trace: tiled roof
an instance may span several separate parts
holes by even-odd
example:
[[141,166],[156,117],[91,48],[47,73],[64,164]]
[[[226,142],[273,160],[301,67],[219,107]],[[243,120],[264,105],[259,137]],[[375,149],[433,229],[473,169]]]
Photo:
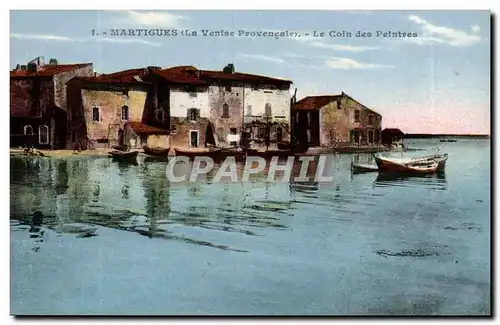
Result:
[[254,84],[262,84],[266,83],[273,84],[291,84],[292,81],[256,75],[241,73],[229,73],[221,71],[199,70],[191,66],[179,66],[156,71],[154,72],[157,75],[172,83],[208,85],[210,81],[235,81],[246,82]]
[[136,69],[130,69],[113,73],[107,74],[103,74],[93,77],[84,77],[79,79],[81,79],[91,83],[104,84],[138,84],[143,83],[140,81],[148,78],[148,68],[138,68]]
[[207,85],[207,83],[199,78],[197,69],[191,66],[176,66],[178,67],[173,67],[165,69],[155,71],[154,74],[164,79],[169,82],[174,83],[186,84],[199,85]]
[[283,84],[291,84],[293,81],[288,80],[269,77],[265,76],[257,75],[242,73],[234,72],[236,73],[227,73],[222,71],[218,71],[200,70],[202,79],[222,80],[237,81],[243,81],[251,83],[267,83],[274,84],[278,83]]
[[318,110],[324,106],[328,104],[342,95],[327,95],[325,96],[309,96],[302,99],[295,104],[293,108],[295,110]]
[[168,130],[159,128],[157,127],[147,125],[140,122],[135,121],[131,121],[127,123],[133,131],[137,134],[168,134],[169,132]]
[[53,76],[62,73],[74,70],[75,69],[82,68],[92,64],[90,63],[82,63],[78,64],[63,64],[51,65],[49,64],[38,67],[39,71],[33,72],[26,70],[14,70],[10,71],[10,77],[25,77],[48,76]]

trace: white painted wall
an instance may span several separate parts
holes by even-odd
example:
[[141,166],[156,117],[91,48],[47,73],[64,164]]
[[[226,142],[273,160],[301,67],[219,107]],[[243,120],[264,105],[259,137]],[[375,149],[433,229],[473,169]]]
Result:
[[170,89],[170,113],[172,117],[186,117],[189,108],[195,108],[200,109],[200,117],[209,117],[210,110],[209,105],[209,98],[207,90],[201,91],[196,92],[196,97],[191,97],[189,93],[183,90],[179,89]]
[[274,116],[285,116],[285,121],[290,121],[290,104],[291,96],[289,90],[261,89],[256,90],[250,87],[245,87],[244,104],[245,116],[247,116],[248,106],[251,106],[251,116],[261,116],[265,114],[266,103],[271,104],[272,113],[274,122]]

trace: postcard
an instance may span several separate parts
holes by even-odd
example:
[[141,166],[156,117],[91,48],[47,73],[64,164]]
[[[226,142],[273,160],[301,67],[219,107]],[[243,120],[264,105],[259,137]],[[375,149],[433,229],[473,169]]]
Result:
[[491,13],[487,11],[385,11],[106,10],[62,11],[12,10],[10,18],[10,313],[16,316],[39,315],[288,316],[491,316],[491,80]]

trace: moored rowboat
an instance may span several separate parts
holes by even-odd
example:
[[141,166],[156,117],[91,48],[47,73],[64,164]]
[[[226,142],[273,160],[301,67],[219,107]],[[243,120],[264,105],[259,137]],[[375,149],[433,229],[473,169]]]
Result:
[[145,146],[144,145],[143,151],[144,149],[144,153],[151,156],[160,157],[166,157],[169,155],[170,149],[171,148],[152,148]]
[[380,172],[404,173],[417,174],[430,174],[444,171],[448,155],[446,154],[442,154],[440,155],[435,155],[413,158],[401,158],[385,157],[378,155],[374,155],[375,161]]
[[200,148],[184,149],[174,148],[175,155],[178,156],[192,157],[201,156],[207,156],[212,157],[218,155],[221,151],[222,148]]
[[137,157],[139,152],[137,151],[131,151],[127,152],[123,151],[113,150],[109,152],[109,154],[113,159],[122,160],[135,160]]

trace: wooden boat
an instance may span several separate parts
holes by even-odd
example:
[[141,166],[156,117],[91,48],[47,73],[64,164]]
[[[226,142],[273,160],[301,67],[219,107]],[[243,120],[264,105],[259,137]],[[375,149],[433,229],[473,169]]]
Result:
[[442,154],[440,155],[434,155],[412,158],[401,158],[385,157],[378,155],[374,155],[375,161],[380,172],[400,173],[417,174],[429,174],[443,172],[445,168],[445,164],[449,154]]
[[113,159],[121,161],[136,161],[136,159],[138,155],[139,152],[137,151],[125,151],[113,150],[109,152],[109,154]]
[[170,148],[151,148],[147,146],[144,146],[143,149],[145,154],[152,156],[159,157],[168,157],[170,150]]
[[351,169],[354,174],[361,173],[374,172],[378,172],[378,168],[376,165],[364,164],[354,163],[351,165]]
[[440,142],[457,142],[457,140],[455,139],[440,139]]
[[222,149],[222,148],[189,148],[184,149],[174,148],[175,155],[178,156],[192,157],[201,156],[213,157],[219,155]]

